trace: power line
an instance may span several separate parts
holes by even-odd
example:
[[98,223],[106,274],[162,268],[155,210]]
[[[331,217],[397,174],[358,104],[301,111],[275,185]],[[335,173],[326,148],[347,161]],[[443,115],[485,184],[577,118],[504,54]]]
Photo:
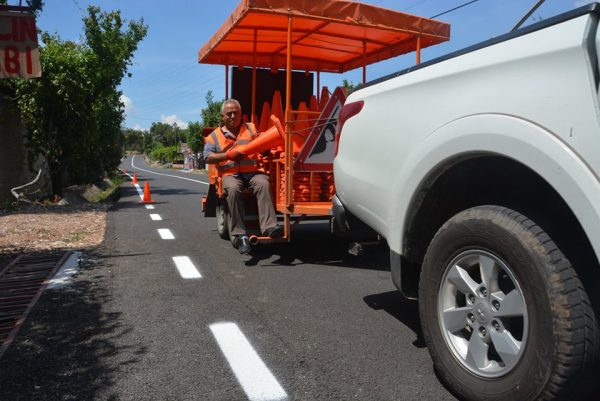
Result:
[[410,9],[418,6],[430,0],[422,0],[410,6],[403,9],[402,11],[406,11]]
[[82,9],[77,0],[72,0],[72,1],[77,9],[79,10],[82,16],[86,15],[85,14],[84,10]]
[[479,1],[480,0],[473,0],[448,10],[438,14],[431,17],[430,18],[432,19],[440,16],[451,12],[461,8]]

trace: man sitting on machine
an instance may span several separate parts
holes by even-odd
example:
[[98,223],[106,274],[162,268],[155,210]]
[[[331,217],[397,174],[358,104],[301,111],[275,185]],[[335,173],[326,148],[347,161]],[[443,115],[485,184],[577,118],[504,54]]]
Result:
[[269,176],[261,169],[256,155],[249,155],[242,158],[236,157],[234,161],[227,156],[228,152],[232,147],[248,144],[258,136],[254,124],[250,123],[242,123],[242,113],[240,103],[234,99],[224,100],[221,111],[223,123],[220,127],[215,129],[206,139],[204,150],[204,156],[206,164],[215,164],[219,174],[222,178],[222,188],[227,200],[229,211],[229,233],[234,236],[233,242],[241,254],[246,254],[250,252],[251,248],[244,220],[244,204],[242,194],[243,188],[250,188],[257,198],[260,229],[264,235],[274,238],[283,236],[283,229],[277,225],[277,221],[270,192]]

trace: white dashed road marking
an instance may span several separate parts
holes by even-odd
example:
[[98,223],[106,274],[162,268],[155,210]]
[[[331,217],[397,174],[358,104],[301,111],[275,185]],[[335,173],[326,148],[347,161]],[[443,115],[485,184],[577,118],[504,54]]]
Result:
[[170,240],[175,239],[174,235],[172,233],[169,229],[158,229],[158,232],[162,239],[165,240]]
[[247,339],[235,323],[224,322],[213,324],[209,326],[216,340],[241,386],[251,401],[264,401],[287,400],[287,394],[253,348]]
[[151,210],[155,209],[154,205],[147,204],[145,205],[146,209]]
[[198,270],[187,256],[176,256],[172,258],[182,278],[187,279],[196,279],[202,277]]
[[150,218],[155,221],[161,221],[162,219],[162,217],[158,214],[150,214]]

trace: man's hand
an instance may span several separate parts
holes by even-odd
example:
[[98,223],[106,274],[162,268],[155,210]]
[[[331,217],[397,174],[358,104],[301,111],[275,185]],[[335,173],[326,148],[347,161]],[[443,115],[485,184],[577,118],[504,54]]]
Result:
[[210,164],[215,164],[224,161],[228,159],[227,156],[226,152],[218,153],[214,152],[216,153],[210,153],[207,158],[206,157],[205,163]]
[[239,161],[245,157],[245,154],[239,152],[236,147],[234,147],[226,152],[226,155],[227,159],[231,160],[236,162]]

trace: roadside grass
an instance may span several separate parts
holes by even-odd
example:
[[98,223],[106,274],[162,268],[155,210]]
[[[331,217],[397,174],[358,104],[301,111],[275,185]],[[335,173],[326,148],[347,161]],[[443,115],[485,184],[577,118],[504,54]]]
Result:
[[109,185],[106,189],[91,197],[89,201],[93,203],[114,201],[120,185],[126,181],[128,181],[124,175],[116,175],[110,178],[111,185]]

